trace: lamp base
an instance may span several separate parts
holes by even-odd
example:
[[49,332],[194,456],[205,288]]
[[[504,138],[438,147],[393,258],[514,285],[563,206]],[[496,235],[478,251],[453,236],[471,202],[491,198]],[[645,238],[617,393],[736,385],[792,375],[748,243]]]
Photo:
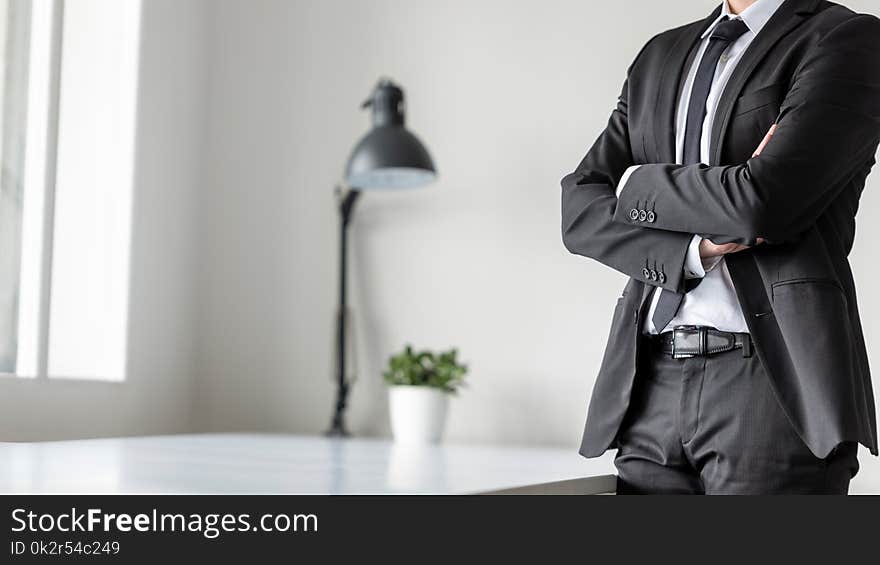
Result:
[[324,433],[328,437],[332,437],[345,438],[351,435],[347,429],[345,422],[345,409],[347,405],[347,401],[349,386],[345,379],[340,376],[338,382],[337,396],[334,413],[332,418],[330,428]]
[[345,428],[344,424],[334,422],[324,435],[328,437],[346,438],[351,436],[350,432]]

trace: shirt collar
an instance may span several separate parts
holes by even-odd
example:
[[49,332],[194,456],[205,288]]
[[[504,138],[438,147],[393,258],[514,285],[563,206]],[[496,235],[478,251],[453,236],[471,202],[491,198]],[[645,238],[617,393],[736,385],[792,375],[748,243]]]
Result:
[[733,15],[730,10],[727,0],[724,0],[721,7],[721,12],[719,15],[702,35],[701,38],[704,38],[711,34],[719,23],[725,17],[732,19],[742,19],[746,25],[753,34],[757,35],[778,9],[786,0],[758,0],[738,15]]

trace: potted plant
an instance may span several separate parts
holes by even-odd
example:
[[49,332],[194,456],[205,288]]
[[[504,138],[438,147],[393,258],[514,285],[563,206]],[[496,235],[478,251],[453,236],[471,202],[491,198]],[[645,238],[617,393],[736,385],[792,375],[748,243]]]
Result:
[[457,349],[437,353],[426,351],[415,352],[408,344],[402,352],[390,358],[384,379],[389,386],[389,401],[392,431],[395,441],[402,443],[436,443],[440,441],[445,424],[449,396],[456,393],[463,385],[467,367],[457,361]]

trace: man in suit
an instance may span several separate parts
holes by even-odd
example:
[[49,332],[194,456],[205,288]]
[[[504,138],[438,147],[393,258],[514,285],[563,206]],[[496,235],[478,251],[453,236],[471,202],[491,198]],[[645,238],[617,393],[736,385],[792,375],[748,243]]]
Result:
[[637,54],[607,126],[574,172],[562,179],[562,235],[567,250],[596,260],[631,277],[615,308],[609,340],[592,396],[580,453],[591,458],[615,447],[620,493],[845,493],[858,468],[858,443],[877,454],[874,400],[852,273],[847,258],[853,243],[857,205],[880,140],[880,20],[823,0],[727,0],[706,19],[656,35]]

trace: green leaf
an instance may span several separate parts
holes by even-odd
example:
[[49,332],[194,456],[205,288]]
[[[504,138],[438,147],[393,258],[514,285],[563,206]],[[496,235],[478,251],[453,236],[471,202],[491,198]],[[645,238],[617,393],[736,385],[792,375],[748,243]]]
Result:
[[437,353],[427,350],[417,352],[407,343],[403,351],[389,358],[387,369],[383,374],[383,379],[390,385],[430,386],[452,394],[465,385],[464,378],[468,371],[467,366],[457,362],[457,349]]

